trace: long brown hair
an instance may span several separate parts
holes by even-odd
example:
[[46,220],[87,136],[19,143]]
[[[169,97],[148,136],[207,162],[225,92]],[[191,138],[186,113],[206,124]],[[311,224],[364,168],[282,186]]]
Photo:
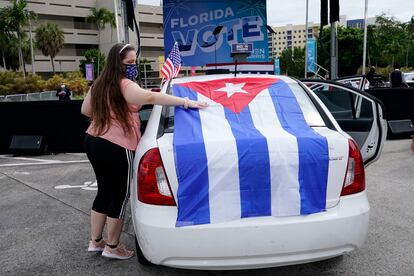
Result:
[[110,109],[112,110],[116,120],[120,122],[125,134],[131,134],[133,129],[128,105],[121,92],[120,83],[125,74],[125,67],[122,63],[128,52],[132,50],[135,51],[133,46],[129,45],[124,48],[125,44],[120,43],[113,46],[110,50],[108,55],[106,64],[101,74],[94,83],[91,88],[91,95],[92,117],[97,135],[101,135],[107,132],[109,128],[111,118]]

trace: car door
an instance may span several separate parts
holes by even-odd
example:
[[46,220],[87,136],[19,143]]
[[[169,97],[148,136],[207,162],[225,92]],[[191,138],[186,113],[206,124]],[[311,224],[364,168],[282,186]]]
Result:
[[140,127],[141,134],[144,134],[149,118],[153,108],[153,105],[143,105],[139,111],[139,116],[141,124]]
[[347,132],[358,144],[365,164],[366,166],[376,160],[379,156],[386,138],[387,127],[384,115],[384,109],[382,103],[370,95],[357,89],[352,86],[330,81],[316,80],[303,80],[302,82],[310,88],[321,100],[324,103],[338,123],[343,131]]

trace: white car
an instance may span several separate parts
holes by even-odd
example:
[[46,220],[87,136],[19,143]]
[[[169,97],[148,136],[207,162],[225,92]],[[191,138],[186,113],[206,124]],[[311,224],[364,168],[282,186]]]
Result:
[[406,72],[408,73],[404,73],[405,82],[411,87],[414,87],[414,72]]
[[[282,83],[292,94],[303,115],[304,121],[314,134],[323,136],[328,142],[329,155],[326,188],[323,192],[315,191],[315,196],[323,198],[325,208],[317,212],[304,213],[284,209],[296,199],[294,195],[290,201],[289,189],[279,192],[272,192],[272,211],[266,215],[248,215],[236,218],[230,215],[235,204],[231,204],[239,195],[224,198],[225,190],[235,182],[228,171],[237,171],[237,166],[230,161],[231,135],[230,129],[221,119],[211,120],[215,144],[204,145],[208,155],[215,152],[220,157],[207,164],[215,167],[209,171],[210,213],[211,220],[194,222],[182,221],[186,210],[180,186],[184,178],[179,170],[182,154],[174,145],[174,135],[179,136],[178,128],[187,125],[190,132],[198,128],[191,122],[182,122],[178,114],[188,112],[177,107],[176,129],[174,134],[174,107],[153,106],[152,111],[146,110],[141,111],[144,119],[151,112],[142,138],[136,150],[134,165],[134,179],[131,189],[131,209],[136,238],[136,248],[138,260],[141,264],[153,264],[181,268],[211,270],[244,269],[271,267],[311,262],[334,257],[359,248],[365,241],[368,229],[370,208],[365,189],[364,167],[378,159],[386,136],[386,123],[380,103],[370,96],[351,87],[329,81],[309,80],[302,82],[283,76],[259,75],[209,75],[176,79],[164,87],[160,93],[171,93],[177,87],[198,87],[198,98],[209,102],[210,106],[203,110],[194,111],[202,117],[211,119],[210,115],[218,110],[227,114],[232,107],[209,98],[207,88],[214,83],[213,91],[227,93],[227,100],[238,94],[247,94],[251,83]],[[252,115],[255,122],[263,123],[259,129],[260,135],[266,136],[268,147],[276,151],[288,152],[297,145],[287,133],[275,143],[273,139],[283,131],[271,122],[275,116],[269,108],[270,97],[261,97],[259,101],[252,100],[247,104]],[[298,175],[296,167],[286,163],[288,159],[282,155],[280,159],[270,158],[271,181],[289,182],[287,175]],[[259,162],[238,170],[240,174],[260,168]],[[200,159],[194,149],[193,156],[183,156],[194,160],[195,166],[202,167]],[[262,87],[263,91],[256,91],[254,98],[269,93],[270,88]],[[243,146],[247,153],[255,147],[253,142]],[[281,167],[285,168],[285,173],[273,173]],[[318,170],[323,164],[313,164],[313,169]],[[217,177],[214,173],[223,174],[224,178]],[[307,199],[301,198],[299,204],[303,204]],[[210,188],[222,185],[221,190]],[[221,81],[223,88],[216,87]],[[177,176],[177,170],[181,176],[180,181]],[[218,207],[212,207],[220,200]],[[207,135],[204,127],[202,132]]]

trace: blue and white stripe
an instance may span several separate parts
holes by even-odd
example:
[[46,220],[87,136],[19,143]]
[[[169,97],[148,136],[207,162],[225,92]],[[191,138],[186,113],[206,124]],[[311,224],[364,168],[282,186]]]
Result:
[[307,124],[295,97],[287,84],[280,80],[276,81],[273,85],[259,93],[252,102],[237,114],[186,87],[173,85],[173,95],[209,102],[210,106],[203,110],[175,108],[174,150],[178,183],[178,209],[177,226],[223,222],[246,217],[265,216],[287,216],[313,213],[323,211],[326,206],[326,191],[329,157],[326,138],[313,131]]

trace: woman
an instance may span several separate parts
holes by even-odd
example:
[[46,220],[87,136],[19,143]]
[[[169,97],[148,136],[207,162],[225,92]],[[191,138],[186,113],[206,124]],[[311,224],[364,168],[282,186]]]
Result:
[[[109,52],[106,66],[87,94],[82,105],[81,113],[91,118],[91,123],[86,132],[85,145],[86,152],[94,170],[98,185],[98,191],[92,207],[91,216],[91,239],[89,243],[88,252],[102,252],[102,256],[118,259],[127,259],[133,256],[133,251],[128,250],[119,242],[122,229],[126,206],[129,196],[129,186],[134,152],[141,136],[138,111],[142,105],[151,104],[178,106],[185,108],[205,108],[207,104],[164,94],[146,91],[132,81],[137,74],[136,57],[135,49],[130,44],[115,44]],[[107,240],[102,239],[102,234],[105,223],[107,223]]]

